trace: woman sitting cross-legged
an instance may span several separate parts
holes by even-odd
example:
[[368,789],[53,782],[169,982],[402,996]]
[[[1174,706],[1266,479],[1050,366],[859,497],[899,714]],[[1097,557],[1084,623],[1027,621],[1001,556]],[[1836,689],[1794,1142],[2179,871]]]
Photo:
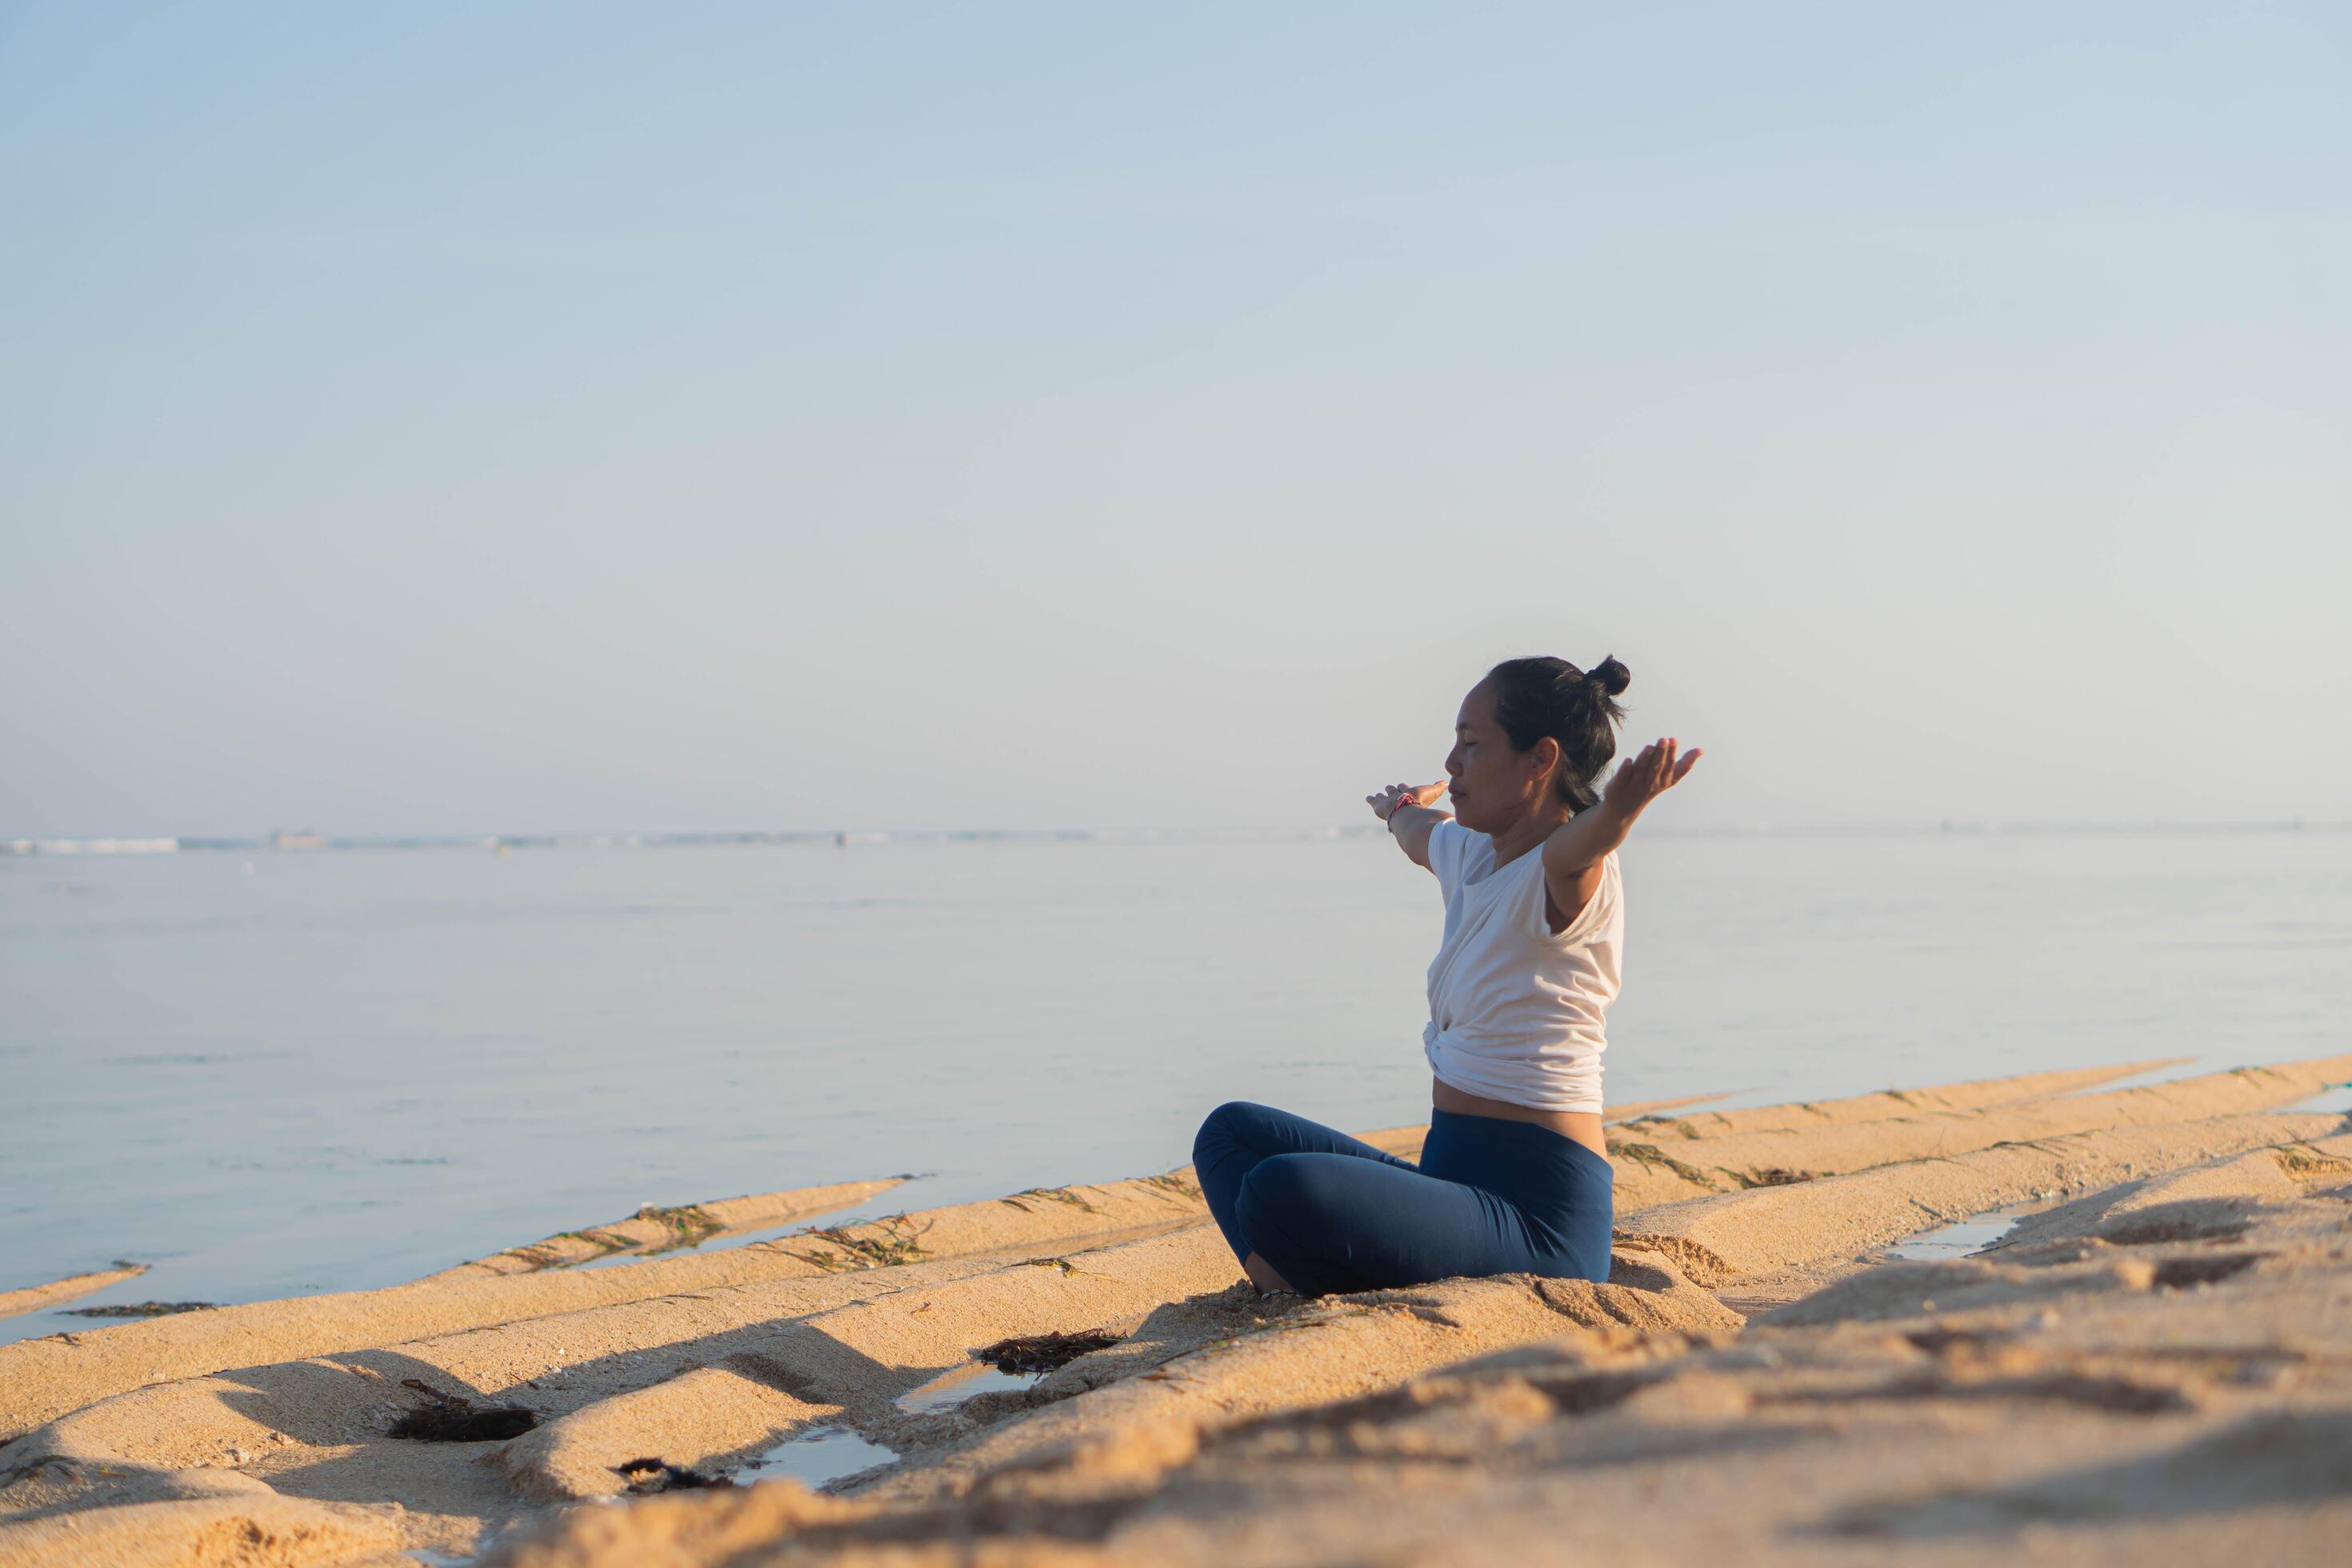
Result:
[[[1265,1106],[1231,1101],[1211,1113],[1194,1141],[1195,1171],[1213,1215],[1245,1271],[1262,1289],[1317,1295],[1510,1272],[1605,1280],[1610,1266],[1612,1177],[1601,1129],[1601,1065],[1604,1011],[1618,992],[1623,920],[1617,850],[1649,802],[1686,776],[1702,752],[1658,740],[1594,788],[1614,751],[1628,670],[1611,658],[1588,673],[1555,658],[1499,663],[1463,700],[1444,784],[1394,785],[1366,799],[1409,858],[1435,873],[1446,902],[1443,941],[1427,974],[1426,1055],[1433,1074],[1431,1123],[1418,1166],[1329,1128]],[[1431,806],[1450,795],[1454,816]]]

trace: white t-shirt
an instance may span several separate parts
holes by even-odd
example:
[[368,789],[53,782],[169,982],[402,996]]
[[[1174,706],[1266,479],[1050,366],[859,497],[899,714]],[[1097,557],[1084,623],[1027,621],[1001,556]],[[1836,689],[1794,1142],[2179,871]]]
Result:
[[1622,882],[1616,854],[1605,858],[1599,890],[1566,929],[1555,935],[1549,927],[1540,844],[1496,870],[1492,839],[1447,818],[1432,827],[1426,853],[1446,900],[1444,941],[1426,975],[1430,1018],[1424,1032],[1425,1055],[1437,1078],[1466,1093],[1541,1110],[1598,1112],[1602,1109],[1601,1055],[1605,1047],[1603,1012],[1618,992],[1623,925]]

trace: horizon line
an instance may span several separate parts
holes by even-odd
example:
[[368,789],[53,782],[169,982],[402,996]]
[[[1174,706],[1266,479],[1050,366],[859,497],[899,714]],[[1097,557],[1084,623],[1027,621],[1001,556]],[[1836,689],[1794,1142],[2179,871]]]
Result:
[[[1248,826],[1097,828],[850,828],[739,829],[671,832],[405,834],[331,835],[307,828],[254,836],[191,835],[88,837],[31,836],[0,839],[0,858],[81,855],[266,852],[283,853],[420,849],[615,849],[812,845],[843,847],[922,842],[1095,842],[1245,839],[1330,839],[1382,835],[1386,827],[1377,823],[1316,827]],[[2049,822],[1944,819],[1919,823],[1753,823],[1649,827],[1644,837],[1948,837],[2279,834],[2352,832],[2352,821],[2293,818],[2255,820],[2133,819]]]

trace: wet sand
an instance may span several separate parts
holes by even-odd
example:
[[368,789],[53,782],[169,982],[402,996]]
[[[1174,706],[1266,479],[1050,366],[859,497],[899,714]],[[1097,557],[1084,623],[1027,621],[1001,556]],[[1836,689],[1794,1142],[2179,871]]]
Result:
[[[0,1348],[0,1563],[393,1564],[428,1552],[510,1565],[761,1563],[1328,1563],[1604,1553],[1618,1561],[2193,1562],[2334,1557],[2352,1527],[2352,1123],[2290,1107],[2352,1074],[2338,1057],[2101,1090],[2149,1063],[1721,1113],[1627,1106],[1612,1127],[1620,1236],[1608,1284],[1507,1276],[1318,1300],[1258,1296],[1207,1221],[1189,1169],[884,1217],[730,1247],[696,1245],[874,1195],[887,1179],[652,1213],[529,1245],[403,1287],[200,1310]],[[1983,1254],[1929,1262],[1888,1257],[1890,1245],[1986,1211],[2033,1210]],[[982,1364],[1007,1340],[1050,1346],[1083,1334],[1051,1370],[1008,1373]],[[1422,1129],[1367,1134],[1410,1156]]]

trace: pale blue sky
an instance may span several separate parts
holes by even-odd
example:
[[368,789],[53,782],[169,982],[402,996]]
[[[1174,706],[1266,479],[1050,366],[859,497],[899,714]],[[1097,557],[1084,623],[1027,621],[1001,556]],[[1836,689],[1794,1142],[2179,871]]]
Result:
[[1672,731],[1711,753],[1671,808],[1683,824],[2352,817],[2352,23],[2333,5],[1992,6],[122,5],[0,6],[0,836],[801,827],[1311,825],[1358,820],[1367,790],[1438,773],[1459,696],[1494,659],[1530,652],[1627,660],[1637,740]]

